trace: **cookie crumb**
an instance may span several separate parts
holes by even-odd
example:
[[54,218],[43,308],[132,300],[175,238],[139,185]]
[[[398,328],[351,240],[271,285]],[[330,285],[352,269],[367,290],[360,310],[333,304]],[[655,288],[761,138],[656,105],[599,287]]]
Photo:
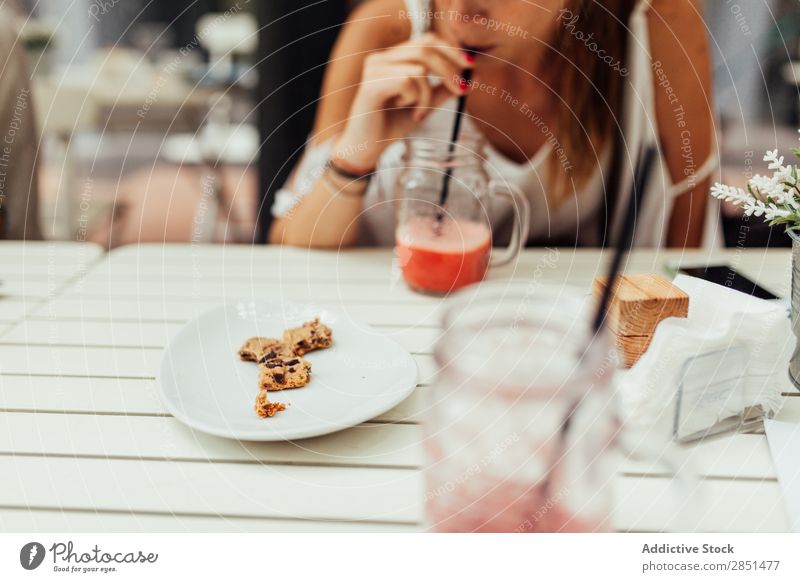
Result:
[[272,417],[278,412],[286,410],[286,405],[278,402],[270,402],[268,399],[268,392],[265,390],[261,390],[257,396],[254,408],[259,417],[263,418]]

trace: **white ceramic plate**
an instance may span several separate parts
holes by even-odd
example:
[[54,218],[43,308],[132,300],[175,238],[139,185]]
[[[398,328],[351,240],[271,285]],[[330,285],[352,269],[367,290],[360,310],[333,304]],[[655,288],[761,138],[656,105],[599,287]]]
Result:
[[[271,302],[239,301],[208,311],[186,325],[173,339],[164,354],[159,373],[159,383],[162,399],[171,414],[192,428],[215,435],[242,440],[263,441],[291,440],[326,434],[356,425],[384,413],[404,400],[415,388],[418,374],[415,361],[401,346],[391,339],[344,314],[311,305],[277,301]],[[270,392],[270,400],[287,404],[287,409],[268,419],[260,419],[252,409],[258,390],[258,367],[254,362],[240,362],[237,352],[243,342],[252,336],[279,337],[285,328],[297,326],[317,316],[333,330],[334,345],[328,349],[311,352],[303,356],[312,363],[312,378],[308,385],[299,389]]]

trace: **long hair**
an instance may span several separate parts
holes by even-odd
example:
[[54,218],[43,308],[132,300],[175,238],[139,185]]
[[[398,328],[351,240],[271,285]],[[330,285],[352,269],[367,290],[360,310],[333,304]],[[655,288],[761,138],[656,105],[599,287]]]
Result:
[[551,174],[555,179],[552,201],[557,204],[571,193],[573,183],[577,189],[592,175],[603,150],[613,144],[615,131],[621,121],[622,101],[629,74],[626,56],[629,35],[628,23],[637,0],[570,0],[558,15],[557,30],[551,48],[555,53],[550,61],[556,70],[550,76],[552,89],[557,96],[557,131],[558,146],[550,161]]

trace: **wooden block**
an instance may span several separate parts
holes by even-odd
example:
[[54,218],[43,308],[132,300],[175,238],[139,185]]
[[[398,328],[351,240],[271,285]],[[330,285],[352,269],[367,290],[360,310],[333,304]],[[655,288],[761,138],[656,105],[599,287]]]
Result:
[[[658,324],[665,319],[671,317],[684,317],[688,315],[689,298],[687,294],[659,275],[649,274],[647,275],[623,275],[618,278],[610,300],[610,305],[606,323],[610,331],[616,338],[617,347],[621,351],[626,368],[632,366],[647,349]],[[593,286],[593,294],[598,301],[606,288],[606,277],[594,279]]]
[[[618,278],[613,291],[607,321],[610,330],[617,335],[630,336],[642,336],[651,335],[658,323],[669,317],[686,317],[688,313],[689,298],[687,294],[659,275],[648,274],[646,275],[623,275]],[[597,277],[593,284],[593,292],[597,300],[601,297],[606,285],[606,277]]]
[[628,368],[634,365],[647,349],[652,339],[652,335],[644,336],[623,336],[615,335],[616,343],[618,349],[622,357],[623,361],[624,367]]

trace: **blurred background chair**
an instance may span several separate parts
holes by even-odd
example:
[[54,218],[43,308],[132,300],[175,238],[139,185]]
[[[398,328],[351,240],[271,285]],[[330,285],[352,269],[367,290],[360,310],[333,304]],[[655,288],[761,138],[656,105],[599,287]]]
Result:
[[47,238],[92,240],[109,247],[141,241],[248,242],[255,238],[258,136],[252,99],[258,73],[253,67],[258,36],[255,3],[220,0],[192,0],[163,3],[134,0],[119,2],[80,0],[71,3],[39,0],[28,3],[28,46],[34,61],[33,88],[43,134],[46,163],[41,182],[45,191],[42,213],[48,227]]

